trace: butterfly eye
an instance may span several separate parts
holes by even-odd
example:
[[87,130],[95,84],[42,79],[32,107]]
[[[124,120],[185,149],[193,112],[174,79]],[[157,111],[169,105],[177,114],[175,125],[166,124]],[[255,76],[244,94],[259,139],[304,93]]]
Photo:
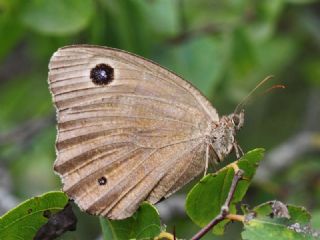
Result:
[[238,126],[240,122],[240,120],[238,116],[237,115],[233,115],[232,120],[235,126]]
[[111,66],[104,64],[99,64],[92,68],[90,73],[90,77],[93,83],[97,85],[106,85],[110,83],[111,83],[114,78],[114,70]]

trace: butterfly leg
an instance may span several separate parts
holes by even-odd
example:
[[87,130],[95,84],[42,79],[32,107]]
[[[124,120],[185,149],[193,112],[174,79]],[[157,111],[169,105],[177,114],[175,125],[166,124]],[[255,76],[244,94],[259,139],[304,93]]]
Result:
[[206,149],[205,165],[204,176],[206,176],[208,168],[209,160],[209,144],[207,144]]
[[236,158],[239,159],[242,155],[243,157],[244,153],[242,149],[238,144],[239,143],[235,142],[233,144],[234,151],[235,149]]
[[236,157],[238,160],[240,157],[240,155],[237,144],[235,143],[234,143],[233,147],[235,151]]
[[237,145],[239,150],[240,150],[241,154],[242,157],[244,154],[244,153],[241,147],[239,146],[241,145]]

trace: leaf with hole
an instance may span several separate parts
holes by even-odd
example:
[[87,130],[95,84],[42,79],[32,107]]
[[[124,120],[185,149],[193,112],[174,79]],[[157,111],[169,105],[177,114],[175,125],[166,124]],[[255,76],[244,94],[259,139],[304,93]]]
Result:
[[33,238],[40,227],[48,221],[48,219],[45,215],[49,212],[51,213],[55,213],[62,210],[68,202],[68,197],[62,192],[56,191],[58,192],[49,192],[39,196],[27,200],[0,217],[0,239],[12,240],[21,239],[33,239]]
[[287,217],[277,216],[277,214],[274,214],[276,210],[273,203],[278,201],[270,201],[259,205],[252,209],[251,213],[246,216],[246,220],[244,223],[244,231],[242,232],[242,236],[244,240],[252,240],[263,237],[266,240],[277,239],[281,240],[288,239],[296,240],[301,239],[309,240],[310,239],[320,239],[320,233],[317,232],[311,229],[310,221],[311,217],[310,213],[303,207],[292,205],[283,205],[283,207],[287,209],[288,215]]

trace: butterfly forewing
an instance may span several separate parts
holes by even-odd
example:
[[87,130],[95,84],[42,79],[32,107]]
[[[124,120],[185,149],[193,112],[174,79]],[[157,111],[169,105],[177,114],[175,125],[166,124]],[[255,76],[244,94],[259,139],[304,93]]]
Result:
[[[55,163],[55,169],[62,178],[64,191],[84,210],[92,214],[101,215],[114,219],[121,219],[131,216],[143,200],[147,199],[154,203],[176,191],[202,171],[204,167],[205,147],[205,135],[210,122],[219,120],[217,113],[207,100],[193,87],[181,78],[156,64],[137,56],[119,50],[92,46],[71,46],[57,50],[49,63],[49,84],[57,110],[58,134],[56,145],[57,151],[57,159]],[[107,69],[112,77],[106,84],[96,84],[92,70],[101,67]]]

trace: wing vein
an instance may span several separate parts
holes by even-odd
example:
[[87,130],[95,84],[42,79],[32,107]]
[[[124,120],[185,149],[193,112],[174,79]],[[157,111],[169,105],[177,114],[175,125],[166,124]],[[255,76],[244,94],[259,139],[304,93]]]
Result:
[[[166,118],[160,117],[162,118],[145,117],[141,116],[132,116],[114,115],[108,115],[106,116],[101,116],[98,118],[94,116],[90,117],[83,118],[79,118],[76,120],[74,121],[82,121],[87,119],[91,119],[108,118],[117,118],[134,119],[141,119],[154,120],[158,121],[159,120],[164,120],[176,122],[186,125],[191,126],[198,129],[198,126],[189,122],[186,122],[181,120],[170,118],[164,117]],[[59,122],[59,124],[65,124],[68,122]],[[75,120],[70,120],[73,121]]]

